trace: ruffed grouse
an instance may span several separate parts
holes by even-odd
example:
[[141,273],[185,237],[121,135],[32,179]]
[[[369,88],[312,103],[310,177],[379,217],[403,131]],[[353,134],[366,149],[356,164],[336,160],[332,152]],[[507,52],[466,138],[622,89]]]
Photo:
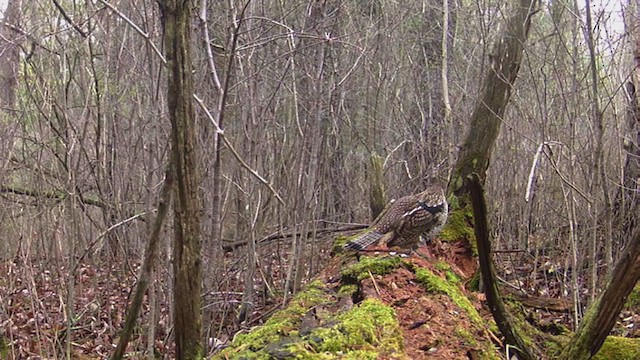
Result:
[[431,186],[420,193],[403,197],[390,203],[365,233],[344,245],[344,249],[357,251],[365,249],[374,244],[381,243],[389,247],[398,247],[413,250],[420,243],[420,235],[428,240],[437,234],[446,221],[448,213],[448,206],[443,187]]

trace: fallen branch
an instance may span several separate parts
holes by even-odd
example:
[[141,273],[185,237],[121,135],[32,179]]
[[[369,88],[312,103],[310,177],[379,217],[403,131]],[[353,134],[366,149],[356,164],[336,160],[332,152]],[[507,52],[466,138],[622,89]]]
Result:
[[[338,233],[365,229],[370,225],[362,224],[351,224],[345,226],[334,228],[329,228],[310,230],[306,232],[307,236],[314,234]],[[258,240],[257,243],[265,243],[280,239],[284,239],[301,236],[304,234],[299,231],[293,231],[291,232],[283,233],[281,232],[273,233]],[[223,245],[223,250],[226,252],[230,252],[249,243],[246,239]]]
[[[0,193],[10,193],[18,195],[28,196],[36,198],[42,198],[58,200],[62,200],[66,199],[69,194],[65,192],[58,191],[36,190],[28,189],[17,186],[5,185],[0,185]],[[80,195],[79,197],[78,197],[83,204],[90,205],[98,207],[105,209],[112,207],[105,202],[101,200],[89,198]]]

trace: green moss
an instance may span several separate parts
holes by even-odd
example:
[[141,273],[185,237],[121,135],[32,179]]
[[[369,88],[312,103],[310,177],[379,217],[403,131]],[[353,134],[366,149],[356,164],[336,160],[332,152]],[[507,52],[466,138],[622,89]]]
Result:
[[[481,340],[479,341],[467,328],[461,327],[455,328],[455,333],[456,337],[464,341],[466,346],[480,350],[477,354],[479,357],[479,359],[494,360],[503,359],[499,356],[500,350],[492,342],[487,339]],[[495,334],[500,332],[496,329],[492,330]]]
[[325,292],[324,286],[321,282],[317,281],[310,284],[306,290],[297,294],[292,300],[287,308],[274,314],[264,325],[257,328],[250,333],[237,335],[234,339],[230,347],[212,358],[214,359],[268,359],[272,357],[265,351],[265,347],[270,344],[279,342],[284,339],[298,336],[298,327],[304,314],[313,307],[326,302],[330,300],[330,296]]
[[450,265],[444,261],[440,261],[435,264],[435,268],[440,271],[444,272],[448,282],[455,284],[460,284],[461,280],[459,276],[453,272]]
[[358,306],[336,318],[337,324],[331,327],[317,329],[309,336],[308,345],[302,347],[316,353],[335,354],[340,352],[348,353],[349,349],[366,351],[357,355],[372,354],[377,358],[379,354],[401,354],[403,349],[403,338],[393,310],[376,299],[367,299]]
[[567,340],[568,342],[568,337],[562,340],[560,339],[547,339],[549,340],[543,342],[544,351],[549,357],[554,358],[558,357],[564,347],[564,342],[565,344]]
[[[463,185],[463,181],[459,171],[456,171],[454,176],[452,173],[453,178],[451,179],[449,189],[451,193],[458,191]],[[456,204],[458,203],[457,200],[458,200],[456,195],[451,194],[449,203],[451,204],[453,202],[450,200],[456,200]],[[450,199],[453,198],[455,199]]]
[[640,307],[640,283],[638,283],[634,288],[628,297],[626,302],[625,307],[629,309],[632,308],[636,308]]
[[460,284],[460,279],[454,272],[450,270],[445,272],[445,275],[447,279],[447,281],[453,284]]
[[445,294],[450,297],[457,306],[466,311],[470,319],[477,325],[483,325],[484,323],[479,314],[467,297],[461,291],[457,284],[450,282],[431,272],[430,270],[422,268],[415,269],[416,278],[429,292]]
[[[591,340],[583,334],[577,338],[575,335],[563,350],[560,357],[568,357],[569,354],[573,357],[585,357],[589,355],[589,351],[591,344],[587,341]],[[596,315],[598,314],[598,310],[601,305],[602,298],[600,297],[590,305],[582,320],[581,326],[581,331],[588,332],[590,333],[597,330],[596,327],[599,324],[595,320]],[[635,343],[636,348],[630,352],[635,354],[638,350],[638,343]],[[612,357],[616,359],[628,359],[628,357]],[[617,346],[610,350],[619,351]],[[605,351],[604,354],[608,354],[610,352]],[[604,359],[609,357],[602,357],[599,359]]]
[[457,209],[460,208],[460,202],[458,196],[454,195],[456,194],[452,194],[447,198],[449,210],[452,211]]
[[239,335],[234,340],[231,347],[216,355],[212,359],[272,359],[276,357],[303,359],[377,359],[381,357],[403,357],[403,338],[393,309],[374,299],[368,299],[344,313],[321,320],[319,326],[303,336],[297,328],[303,315],[299,313],[299,309],[291,309],[291,305],[286,309],[273,316],[265,325],[248,334]]
[[489,350],[485,350],[480,352],[478,357],[482,360],[501,360],[504,358],[499,355],[500,351],[501,350],[495,347],[491,347]]
[[[337,236],[334,241],[332,249],[332,254],[337,254],[345,252],[345,250],[343,247],[350,239],[354,237],[354,236],[349,237],[347,236]],[[357,236],[360,234],[356,235]]]
[[488,329],[493,333],[499,333],[500,331],[497,325],[497,324],[493,318],[491,318],[491,319],[487,321]]
[[545,332],[540,329],[543,327],[536,318],[536,311],[531,312],[527,309],[511,295],[504,295],[503,301],[513,326],[528,347],[533,349],[537,349],[548,356],[548,358],[553,359],[557,358],[570,340],[571,334],[570,332],[554,335]]
[[[608,336],[597,354],[592,357],[592,359],[599,360],[610,360],[608,359],[623,360],[640,359],[640,339],[634,338],[628,338],[613,336]],[[579,356],[588,357],[589,353],[590,344],[585,342],[584,338],[578,339],[574,339],[575,335],[568,332],[553,337],[552,341],[557,341],[557,344],[549,344],[545,342],[546,349],[548,354],[558,356],[566,355],[566,353],[579,349]],[[595,316],[596,312],[597,302],[590,306],[590,307],[582,321],[587,322],[592,321],[591,317]],[[596,330],[591,327],[590,331]]]
[[[329,311],[322,311],[322,304],[330,302],[331,296],[321,283],[315,282],[306,290],[295,297],[286,309],[274,314],[265,324],[249,333],[236,336],[230,347],[215,355],[212,359],[272,359],[276,357],[303,359],[376,359],[382,357],[403,357],[403,338],[393,309],[374,299],[369,299],[341,314],[335,314]],[[302,330],[300,326],[303,318],[311,308],[315,309],[315,313],[318,323],[315,328]]]
[[469,346],[473,347],[477,347],[479,345],[478,344],[473,335],[465,328],[460,327],[455,329],[455,332],[456,336],[460,338],[465,340]]
[[[329,360],[333,359],[350,360],[373,360],[378,359],[379,356],[377,352],[363,350],[359,350],[349,351],[345,353],[316,353],[300,348],[302,344],[296,344],[296,346],[292,347],[293,352],[292,353],[291,358],[309,360]],[[269,358],[272,360],[274,358]]]
[[359,288],[355,285],[343,285],[339,288],[338,292],[338,296],[349,296],[355,293],[358,289]]
[[307,285],[307,288],[303,291],[299,293],[294,297],[294,301],[301,303],[305,306],[307,302],[315,303],[325,301],[327,296],[325,286],[320,280],[315,280]]
[[625,360],[640,359],[640,339],[609,336],[598,353],[592,358],[596,360],[608,360],[612,359],[621,360]]
[[443,261],[439,261],[435,263],[434,266],[437,270],[443,271],[447,271],[451,269],[450,265],[447,262]]
[[351,278],[359,281],[369,276],[369,273],[377,275],[384,275],[390,273],[392,270],[401,266],[403,262],[398,256],[388,256],[386,257],[361,257],[360,261],[342,270],[341,274],[343,278]]
[[468,240],[475,248],[475,235],[473,225],[473,212],[470,205],[462,208],[452,206],[448,216],[447,222],[439,235],[439,238],[444,241]]
[[468,290],[479,292],[480,290],[480,282],[481,276],[479,271],[476,271],[470,281],[468,282],[467,287]]

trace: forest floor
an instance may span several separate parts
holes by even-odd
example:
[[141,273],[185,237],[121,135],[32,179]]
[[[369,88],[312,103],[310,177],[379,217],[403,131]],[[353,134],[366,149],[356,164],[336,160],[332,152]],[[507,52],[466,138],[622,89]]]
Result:
[[[0,273],[5,275],[0,281],[0,338],[4,339],[1,359],[51,359],[64,358],[67,332],[67,284],[64,267],[28,264],[17,262],[0,263]],[[75,359],[107,359],[113,350],[118,331],[122,328],[128,305],[129,292],[134,279],[132,273],[124,275],[122,270],[106,266],[97,267],[85,264],[78,268],[75,281],[74,322],[72,330],[73,337],[71,355]],[[160,314],[160,321],[167,323],[167,314]],[[158,327],[158,338],[163,339],[162,327]],[[163,346],[160,340],[157,345]]]
[[[394,309],[404,340],[404,352],[410,359],[473,359],[476,352],[481,351],[477,341],[493,344],[495,349],[501,347],[501,335],[488,327],[482,328],[446,294],[426,291],[425,286],[416,280],[416,273],[404,266],[385,275],[370,275],[360,282],[361,292],[365,298],[376,298]],[[52,359],[64,357],[67,332],[66,317],[66,305],[67,285],[64,267],[47,265],[37,266],[12,261],[0,263],[0,273],[5,275],[0,280],[0,341],[0,359]],[[111,354],[118,339],[117,334],[122,327],[128,305],[130,291],[135,281],[134,270],[124,271],[111,266],[82,265],[78,268],[75,283],[75,296],[72,357],[76,359],[104,359]],[[402,261],[441,274],[438,263],[447,263],[452,271],[461,281],[460,289],[487,325],[492,321],[482,294],[466,288],[477,268],[477,261],[462,242],[448,243],[434,242],[422,248]],[[172,346],[170,328],[165,325],[171,323],[169,306],[159,300],[156,314],[157,322],[154,348],[159,358],[171,358]],[[560,326],[570,327],[570,314],[566,311],[549,311],[541,309],[527,308],[527,321],[538,326],[543,325],[555,330]],[[623,310],[613,333],[621,336],[640,337],[640,316],[636,308]],[[145,304],[137,330],[129,347],[129,358],[141,358],[146,345],[146,326],[150,308]],[[342,261],[331,260],[317,277],[327,285],[341,271]],[[257,307],[252,317],[266,319],[274,306]],[[371,254],[372,258],[388,254]],[[224,338],[231,339],[234,334],[230,333]]]

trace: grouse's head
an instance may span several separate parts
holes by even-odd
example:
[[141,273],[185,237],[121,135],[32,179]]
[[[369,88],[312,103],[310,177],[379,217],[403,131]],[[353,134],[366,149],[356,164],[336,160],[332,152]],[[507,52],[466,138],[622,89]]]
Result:
[[432,207],[442,206],[446,206],[447,204],[444,187],[439,185],[432,185],[428,187],[423,191],[419,195],[419,203],[424,204],[423,206]]

